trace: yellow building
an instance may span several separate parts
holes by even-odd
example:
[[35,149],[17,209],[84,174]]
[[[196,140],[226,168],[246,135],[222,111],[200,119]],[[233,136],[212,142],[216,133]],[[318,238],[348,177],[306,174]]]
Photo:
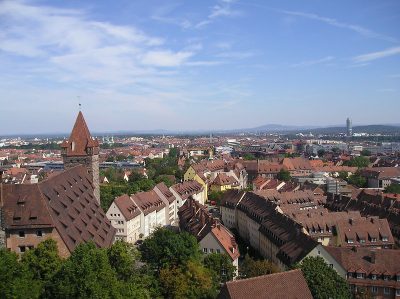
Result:
[[225,191],[231,189],[240,189],[240,185],[239,183],[234,177],[226,175],[225,173],[218,173],[211,185],[211,191]]

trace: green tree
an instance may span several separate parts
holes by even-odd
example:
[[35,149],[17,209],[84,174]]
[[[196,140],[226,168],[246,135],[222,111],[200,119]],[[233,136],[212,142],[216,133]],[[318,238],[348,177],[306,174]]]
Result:
[[222,283],[233,280],[236,272],[236,267],[232,265],[232,261],[228,255],[224,254],[217,253],[213,253],[208,255],[204,258],[203,263],[205,267],[213,272],[216,280]]
[[160,283],[163,294],[165,298],[191,298],[195,299],[200,298],[215,298],[217,294],[217,283],[213,279],[212,272],[204,267],[199,261],[188,261],[187,263],[177,267],[169,267],[165,268],[160,271]]
[[347,180],[348,182],[349,183],[356,186],[360,188],[364,188],[367,187],[367,179],[361,176],[360,174],[356,173],[354,174],[349,176]]
[[18,262],[18,255],[5,249],[0,249],[0,298],[39,298],[41,291],[41,285],[40,281],[35,280],[32,273],[28,269],[25,264]]
[[282,167],[277,176],[278,179],[286,182],[291,180],[290,172],[287,170],[283,168]]
[[391,193],[400,194],[400,185],[398,184],[393,184],[392,182],[392,184],[386,187],[384,191],[386,193]]
[[117,279],[116,273],[112,268],[109,262],[106,250],[97,248],[93,242],[78,245],[72,254],[65,262],[60,269],[46,286],[46,297],[51,298],[121,298],[121,286]]
[[348,161],[344,162],[344,165],[347,166],[362,168],[368,167],[369,163],[370,163],[369,159],[363,156],[357,156],[359,157],[354,157],[354,158]]
[[255,277],[279,272],[279,268],[274,264],[271,262],[267,260],[255,260],[252,258],[247,254],[246,255],[241,268],[240,267],[242,277],[247,278]]
[[323,157],[325,154],[325,149],[320,149],[317,151],[318,157]]
[[360,154],[363,156],[371,156],[371,151],[365,149],[363,150],[362,150]]
[[324,299],[333,298],[341,299],[342,298],[352,298],[349,287],[345,279],[339,276],[337,272],[326,264],[322,257],[306,257],[297,267],[302,270],[305,278],[312,294],[314,298]]
[[346,180],[348,177],[348,172],[346,171],[339,171],[339,173],[338,177],[344,180]]
[[123,241],[116,241],[107,251],[108,258],[111,266],[117,275],[118,279],[127,281],[137,272],[136,266],[136,262],[140,260],[140,254],[136,248],[133,245]]
[[253,154],[249,153],[245,153],[243,156],[243,159],[246,160],[255,160],[257,159]]
[[201,254],[196,238],[185,232],[177,233],[166,228],[157,228],[143,243],[140,247],[143,261],[149,264],[153,269],[160,270],[160,268],[178,266],[184,264],[189,260],[200,260]]
[[52,239],[47,239],[39,244],[35,249],[27,251],[22,257],[22,263],[25,264],[30,271],[34,276],[35,279],[40,280],[44,283],[50,280],[53,276],[61,267],[62,261],[59,255],[56,241]]

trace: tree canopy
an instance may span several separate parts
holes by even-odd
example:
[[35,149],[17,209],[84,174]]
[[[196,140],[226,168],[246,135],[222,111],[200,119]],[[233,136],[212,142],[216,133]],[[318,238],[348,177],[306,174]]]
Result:
[[335,298],[340,299],[347,299],[352,298],[349,287],[345,279],[340,276],[334,269],[328,266],[325,262],[323,258],[319,257],[307,257],[296,267],[301,269],[309,287],[312,294],[314,298],[323,299]]
[[177,233],[166,228],[157,228],[143,243],[140,248],[143,261],[147,263],[157,270],[171,266],[179,266],[184,264],[190,260],[200,261],[201,253],[197,241],[193,236],[185,232]]
[[247,253],[240,269],[241,271],[241,277],[246,278],[256,277],[258,276],[270,274],[279,272],[279,268],[276,265],[269,261],[264,259],[260,260],[256,260],[252,258],[251,258]]
[[278,179],[286,182],[291,180],[291,176],[289,171],[283,168],[282,167],[277,176]]

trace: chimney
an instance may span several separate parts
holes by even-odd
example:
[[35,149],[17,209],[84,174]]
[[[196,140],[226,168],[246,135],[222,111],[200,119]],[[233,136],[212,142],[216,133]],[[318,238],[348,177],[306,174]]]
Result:
[[376,258],[376,252],[375,251],[371,251],[371,254],[370,259],[371,263],[375,264]]

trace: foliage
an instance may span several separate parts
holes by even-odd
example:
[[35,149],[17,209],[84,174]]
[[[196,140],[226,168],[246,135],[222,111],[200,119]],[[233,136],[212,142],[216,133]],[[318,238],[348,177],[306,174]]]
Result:
[[220,201],[222,198],[225,192],[223,191],[217,191],[213,190],[215,191],[211,191],[208,196],[208,200],[211,201],[215,201],[219,207],[220,204]]
[[343,165],[353,167],[363,168],[368,167],[369,163],[370,163],[369,159],[363,156],[357,156],[359,157],[354,157],[353,159],[344,162]]
[[237,268],[233,265],[231,260],[229,256],[225,254],[213,253],[206,256],[203,261],[205,267],[213,272],[215,276],[215,280],[222,283],[233,280]]
[[336,147],[334,147],[331,149],[334,154],[337,154],[341,152],[340,148]]
[[329,298],[351,298],[351,294],[347,283],[345,279],[339,276],[337,272],[326,264],[322,257],[307,257],[296,267],[300,268],[303,272],[304,276],[314,298],[322,298],[320,299]]
[[348,172],[346,171],[339,171],[339,173],[338,177],[344,180],[347,180],[348,176]]
[[32,274],[33,273],[35,279],[41,280],[45,283],[50,280],[53,276],[61,267],[62,261],[58,253],[57,243],[52,239],[47,239],[39,244],[35,249],[27,251],[22,258],[22,263],[26,265]]
[[247,278],[255,277],[279,272],[279,268],[276,265],[269,261],[264,259],[260,260],[255,260],[252,258],[247,254],[246,255],[241,268],[240,267],[242,277]]
[[124,147],[127,146],[122,143],[111,143],[113,144],[106,143],[102,143],[101,145],[100,143],[100,148],[103,149],[108,149],[117,148]]
[[93,242],[84,244],[80,244],[74,251],[68,260],[65,261],[60,270],[53,277],[46,287],[46,296],[50,298],[116,298],[121,297],[119,285],[116,274],[109,262],[106,250],[97,248]]
[[166,175],[162,175],[158,176],[155,180],[156,185],[157,184],[163,182],[164,182],[167,187],[170,187],[176,182],[172,180],[170,176]]
[[243,156],[243,159],[246,160],[255,160],[257,159],[253,154],[249,153],[245,153]]
[[393,184],[392,182],[392,184],[386,187],[384,191],[386,193],[391,193],[400,194],[400,185],[398,184]]
[[350,175],[347,180],[349,184],[351,184],[361,188],[367,187],[367,179],[361,176],[360,174],[356,173],[357,174]]
[[118,279],[122,280],[127,281],[134,275],[135,271],[135,266],[136,262],[140,260],[140,254],[136,248],[131,244],[121,241],[117,241],[107,250],[107,254],[109,261],[110,265],[117,275]]
[[0,249],[0,298],[39,298],[41,290],[41,283],[34,279],[34,275],[29,270],[25,264],[18,262],[18,255],[5,249]]
[[291,180],[290,172],[287,170],[283,168],[282,167],[277,176],[278,179],[286,182]]
[[144,241],[140,248],[142,256],[142,260],[150,265],[154,269],[158,271],[162,268],[178,266],[185,264],[188,260],[200,260],[201,255],[197,241],[193,236],[185,232],[179,233],[174,232],[166,228],[157,228],[152,234],[151,236],[144,240]]
[[319,149],[317,152],[317,153],[319,157],[323,157],[325,154],[325,149]]
[[169,298],[191,298],[195,299],[200,298],[215,298],[217,293],[217,284],[212,278],[212,272],[206,268],[198,261],[189,261],[179,267],[169,267],[165,268],[160,271],[160,282],[164,297]]
[[363,156],[371,156],[371,151],[365,149],[363,150],[362,150],[360,154]]

